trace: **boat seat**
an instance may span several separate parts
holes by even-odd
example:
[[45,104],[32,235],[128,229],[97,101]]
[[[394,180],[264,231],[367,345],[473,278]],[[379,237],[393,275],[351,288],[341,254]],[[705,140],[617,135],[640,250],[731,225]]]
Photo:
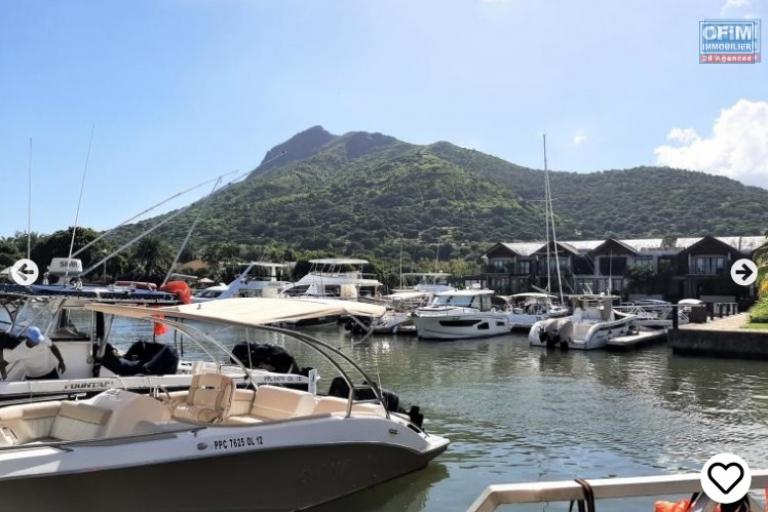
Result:
[[[341,413],[345,415],[347,411],[348,400],[336,397],[326,396],[317,399],[313,412],[314,415],[325,414],[336,414]],[[380,404],[368,403],[354,403],[352,409],[353,414],[378,415],[382,416],[385,414],[383,408]]]
[[87,403],[63,401],[58,413],[53,422],[49,437],[67,441],[76,441],[97,438],[102,434],[107,423],[112,414],[112,410],[94,406]]
[[230,416],[248,415],[255,401],[255,392],[251,389],[235,389],[230,410]]
[[232,378],[219,374],[198,374],[193,377],[185,402],[175,407],[173,411],[173,417],[180,420],[201,423],[219,422],[228,416],[232,402],[234,384]]
[[256,418],[252,416],[245,414],[247,415],[230,416],[224,420],[223,425],[231,425],[244,426],[262,423],[262,420]]
[[312,414],[315,407],[314,395],[309,392],[274,386],[266,385],[258,386],[253,406],[249,415],[261,420],[277,420],[290,418],[298,416],[307,416]]

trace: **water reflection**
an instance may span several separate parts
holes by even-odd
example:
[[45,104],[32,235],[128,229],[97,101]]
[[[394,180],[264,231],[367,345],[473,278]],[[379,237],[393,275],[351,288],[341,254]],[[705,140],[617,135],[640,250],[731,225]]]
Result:
[[[311,329],[311,333],[350,352],[372,376],[399,394],[403,403],[421,405],[427,418],[426,429],[452,438],[450,449],[426,469],[318,509],[325,510],[423,511],[464,510],[489,483],[651,474],[697,469],[712,454],[727,450],[741,454],[753,467],[763,467],[768,454],[768,373],[764,362],[673,357],[665,345],[628,353],[546,351],[528,347],[525,335],[512,335],[483,340],[447,342],[425,342],[412,337],[376,337],[353,347],[344,331],[335,328]],[[221,338],[230,344],[246,339],[282,343],[302,365],[319,367],[324,383],[329,383],[335,373],[309,351],[273,333],[258,333],[232,329]],[[601,505],[601,511],[649,511],[651,499]],[[127,343],[138,335],[128,327],[117,331]],[[548,510],[568,510],[561,504],[552,504]],[[187,358],[195,355],[193,347],[185,346]],[[544,505],[513,510],[545,510]]]

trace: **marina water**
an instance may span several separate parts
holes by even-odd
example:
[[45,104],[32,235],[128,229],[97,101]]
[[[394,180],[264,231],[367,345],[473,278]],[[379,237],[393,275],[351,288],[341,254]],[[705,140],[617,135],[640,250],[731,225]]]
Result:
[[[753,469],[768,467],[768,375],[762,362],[677,357],[664,345],[624,354],[599,351],[563,353],[530,348],[523,333],[486,339],[448,342],[426,342],[413,337],[377,336],[352,347],[347,332],[334,326],[309,328],[305,331],[346,350],[386,388],[396,391],[404,404],[419,404],[427,419],[425,429],[447,436],[453,441],[447,452],[421,471],[318,508],[322,511],[436,511],[465,510],[488,484],[562,479],[653,475],[676,472],[697,472],[711,455],[728,450],[744,457]],[[599,511],[651,511],[653,499],[643,499],[597,502]],[[224,338],[234,343],[245,339],[283,343],[279,335],[231,330]],[[114,334],[128,342],[149,334],[149,329],[116,324]],[[567,504],[555,503],[512,507],[508,510],[568,510]],[[284,344],[304,367],[318,363],[296,345]],[[319,366],[325,389],[334,374],[330,368]],[[193,357],[199,349],[185,345],[185,357]]]

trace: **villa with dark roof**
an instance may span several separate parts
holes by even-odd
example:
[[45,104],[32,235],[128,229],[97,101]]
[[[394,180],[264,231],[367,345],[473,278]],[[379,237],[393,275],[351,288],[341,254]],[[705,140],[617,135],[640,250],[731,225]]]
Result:
[[597,293],[611,291],[626,298],[632,295],[656,296],[671,300],[683,298],[700,298],[706,302],[733,301],[748,301],[754,297],[754,288],[738,286],[730,280],[730,266],[739,258],[750,258],[754,252],[768,241],[765,236],[726,237],[704,236],[704,237],[585,240],[550,242],[548,252],[546,242],[525,242],[497,243],[487,251],[484,257],[487,262],[485,272],[475,279],[498,293],[506,294],[530,291],[534,287],[547,288],[547,251],[550,258],[550,290],[558,290],[554,256],[556,250],[560,266],[564,293]]

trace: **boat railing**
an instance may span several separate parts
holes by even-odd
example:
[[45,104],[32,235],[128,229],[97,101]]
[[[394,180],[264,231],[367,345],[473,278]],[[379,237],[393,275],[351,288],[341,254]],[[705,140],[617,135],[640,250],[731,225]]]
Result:
[[[700,472],[685,474],[622,478],[592,479],[586,480],[596,500],[647,497],[658,497],[676,495],[687,497],[699,492],[702,497],[689,509],[693,512],[701,512],[713,510],[715,504],[707,499],[702,493]],[[536,482],[489,485],[469,508],[467,512],[491,512],[504,505],[579,501],[585,499],[585,487],[574,479],[564,481]],[[752,470],[751,488],[763,490],[768,486],[768,470]],[[763,510],[754,504],[753,511]]]

